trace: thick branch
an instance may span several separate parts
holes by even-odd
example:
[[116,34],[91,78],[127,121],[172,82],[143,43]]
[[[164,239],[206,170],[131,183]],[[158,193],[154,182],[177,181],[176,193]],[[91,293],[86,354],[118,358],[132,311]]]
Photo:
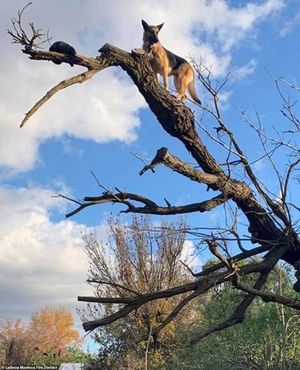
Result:
[[295,309],[300,310],[300,301],[282,296],[268,292],[264,292],[247,286],[243,284],[238,281],[236,284],[236,286],[238,289],[257,296],[261,297],[263,301],[268,302],[274,302],[279,303],[292,308]]
[[78,301],[80,301],[89,302],[105,304],[131,304],[132,300],[132,297],[98,297],[90,296],[92,297],[83,296],[79,296],[77,297]]
[[[127,315],[131,312],[137,309],[141,306],[148,302],[159,299],[171,297],[175,295],[182,294],[191,291],[196,290],[200,282],[194,282],[177,287],[171,288],[167,290],[144,294],[138,297],[134,298],[129,298],[125,307],[114,313],[102,319],[85,322],[84,321],[83,326],[84,330],[88,331],[96,329],[97,327],[104,326],[113,322]],[[104,301],[105,297],[78,297],[78,300],[83,301],[91,302],[108,303]],[[211,279],[205,278],[201,283],[201,292],[210,288],[212,283]],[[110,298],[112,299],[119,300],[119,302],[109,302],[112,303],[126,303],[121,301],[127,298]]]
[[[117,193],[105,193],[101,196],[95,197],[85,197],[83,202],[81,202],[79,207],[66,215],[66,217],[71,217],[85,208],[95,205],[105,203],[120,203],[126,205],[127,209],[122,212],[131,213],[147,214],[166,215],[182,214],[196,212],[204,212],[208,211],[227,201],[224,197],[220,195],[206,201],[180,206],[171,206],[163,207],[159,206],[154,202],[142,196],[131,193],[119,192]],[[132,201],[144,204],[144,207],[138,207],[133,204]],[[66,198],[65,196],[59,195],[60,196]]]
[[196,182],[206,184],[210,188],[215,190],[219,190],[228,198],[232,198],[233,196],[237,199],[239,198],[241,199],[249,197],[251,194],[249,187],[245,183],[239,182],[233,182],[227,177],[222,174],[216,174],[216,175],[199,171],[190,166],[182,161],[177,157],[173,155],[169,152],[167,148],[163,147],[157,151],[156,155],[150,164],[146,166],[140,171],[140,175],[143,175],[146,171],[154,169],[157,165],[162,164],[174,171]]
[[[260,291],[267,279],[269,273],[273,268],[278,261],[286,252],[289,247],[288,245],[282,245],[274,248],[266,254],[264,261],[257,264],[245,266],[240,269],[239,275],[244,275],[250,272],[260,272],[260,275],[253,287],[254,290]],[[245,315],[246,311],[256,297],[256,293],[249,293],[236,308],[230,317],[224,321],[196,336],[191,340],[190,345],[193,346],[202,339],[211,334],[215,332],[220,331],[241,322],[245,319]]]
[[[201,340],[214,332],[221,331],[238,323],[242,323],[244,320],[246,311],[257,295],[253,294],[248,294],[236,308],[232,314],[229,318],[213,327],[208,329],[199,335],[195,336],[190,342],[191,347]],[[268,273],[264,273],[266,274],[261,274],[254,285],[254,289],[260,290],[265,283],[267,279]]]
[[[80,66],[87,68],[89,70],[95,70],[98,72],[106,68],[115,65],[112,61],[106,58],[96,59],[96,58],[84,56],[85,55],[76,54],[72,59],[72,64]],[[70,64],[70,58],[68,55],[55,52],[51,51],[41,51],[33,49],[24,49],[22,53],[28,54],[30,59],[34,60],[49,61],[58,61],[62,63]]]
[[[117,297],[113,298],[101,297],[79,297],[81,302],[82,301],[104,303],[117,303],[121,304],[124,303],[127,305],[118,311],[108,316],[98,320],[89,321],[83,323],[84,330],[88,331],[96,329],[98,327],[107,325],[125,316],[147,303],[154,300],[166,298],[186,293],[190,291],[197,292],[197,296],[207,291],[211,288],[227,281],[231,278],[231,274],[226,271],[214,275],[206,276],[195,282],[187,284],[161,291],[144,294],[137,297],[121,298]],[[246,265],[240,268],[239,272],[241,276],[247,274],[255,272],[268,273],[282,256],[286,251],[288,247],[285,244],[276,248],[273,248],[267,255],[264,261],[257,263]],[[259,288],[259,286],[254,286],[255,290]],[[107,300],[114,300],[114,302],[110,301]]]
[[[267,230],[267,223],[274,232],[273,236],[278,235],[279,232],[276,228],[271,217],[268,216],[262,206],[255,200],[254,196],[249,187],[246,183],[232,180],[223,173],[216,174],[204,173],[193,168],[168,152],[167,148],[162,147],[158,150],[150,165],[145,166],[140,172],[141,176],[149,169],[153,170],[157,165],[162,164],[176,172],[192,180],[193,181],[205,184],[212,189],[221,191],[224,196],[228,199],[233,199],[243,210],[247,207],[248,211],[244,213],[251,222],[249,230],[252,234],[254,243],[257,239],[262,238],[262,234],[258,230],[258,224],[266,222],[263,239],[270,237],[269,233]],[[257,209],[255,212],[250,210],[253,206]]]
[[[271,249],[273,245],[274,244],[267,245],[266,243],[266,245],[251,249],[251,250],[241,253],[230,258],[231,261],[235,262],[254,256],[256,256]],[[204,276],[212,273],[220,269],[221,268],[225,267],[225,263],[221,262],[209,267],[198,273],[193,273],[193,276],[198,277]],[[227,259],[228,264],[229,263],[229,259]]]
[[[174,320],[184,307],[192,300],[201,294],[197,291],[196,291],[191,294],[183,299],[172,311],[163,321],[161,324],[152,330],[152,336],[158,336],[162,329],[167,326],[170,322]],[[141,338],[137,341],[138,343],[147,340],[148,336],[146,336]]]

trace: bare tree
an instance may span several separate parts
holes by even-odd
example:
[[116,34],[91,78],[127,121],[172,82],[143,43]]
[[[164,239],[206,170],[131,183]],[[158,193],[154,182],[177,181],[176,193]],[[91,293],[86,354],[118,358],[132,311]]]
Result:
[[0,365],[3,366],[25,364],[28,359],[32,353],[33,348],[30,346],[32,338],[28,332],[27,328],[23,325],[20,319],[12,318],[8,318],[0,321]]
[[[160,299],[189,293],[189,299],[183,298],[171,314],[174,318],[189,301],[226,281],[231,281],[234,286],[245,293],[242,301],[235,309],[230,316],[191,340],[191,346],[213,332],[219,331],[243,321],[246,311],[256,297],[260,297],[266,301],[273,301],[299,309],[300,303],[292,298],[269,292],[263,288],[270,272],[282,260],[294,267],[296,271],[294,289],[300,292],[300,250],[297,228],[299,206],[293,202],[289,192],[292,181],[300,181],[294,174],[299,168],[299,147],[287,135],[299,133],[299,121],[293,110],[293,103],[285,93],[282,87],[287,86],[297,92],[300,89],[284,80],[275,79],[276,86],[283,100],[282,112],[290,126],[273,137],[264,131],[258,115],[255,124],[241,111],[241,118],[253,129],[261,143],[263,152],[261,156],[250,161],[234,134],[224,120],[219,102],[220,93],[228,78],[219,83],[213,79],[211,71],[200,66],[196,66],[198,77],[206,92],[208,104],[200,108],[200,119],[196,119],[191,109],[159,85],[151,69],[147,55],[136,49],[129,53],[106,43],[99,51],[100,55],[94,58],[76,54],[71,63],[84,67],[86,71],[62,82],[55,86],[30,109],[23,120],[22,125],[47,101],[57,92],[76,83],[82,83],[109,66],[117,66],[127,73],[156,117],[163,130],[180,141],[194,160],[194,165],[188,164],[172,154],[167,148],[160,148],[151,162],[141,170],[140,175],[161,165],[199,184],[199,188],[206,186],[208,191],[216,195],[196,203],[173,206],[168,201],[166,205],[160,205],[144,195],[127,192],[117,189],[111,191],[105,190],[101,196],[86,196],[83,201],[71,199],[64,195],[59,195],[77,204],[75,210],[66,215],[69,217],[88,207],[106,203],[118,204],[125,207],[122,212],[131,213],[161,215],[170,215],[197,212],[206,213],[221,205],[227,210],[228,219],[221,230],[210,230],[206,235],[196,230],[188,231],[203,236],[203,242],[207,243],[211,252],[220,262],[199,272],[192,272],[193,281],[174,287],[142,294],[110,297],[77,297],[80,301],[118,304],[122,307],[106,317],[84,322],[83,327],[87,331],[109,324],[138,309],[149,302]],[[43,40],[42,33],[31,24],[31,35],[26,34],[21,21],[22,11],[13,22],[13,30],[9,32],[15,41],[23,47],[22,51],[35,61],[57,61],[70,64],[70,55],[39,50],[38,46]],[[268,161],[275,174],[280,191],[275,195],[253,171],[253,163],[263,158]],[[204,144],[201,138],[205,135],[219,145],[218,160]],[[286,160],[285,167],[277,166],[275,153],[279,150],[284,150]],[[258,277],[252,287],[243,282],[243,276],[258,272]],[[233,256],[228,240],[234,240],[241,252]],[[240,219],[247,224],[248,232],[246,236],[240,235]],[[251,257],[264,254],[262,259],[247,260]],[[244,246],[252,242],[253,247],[248,249]]]
[[[134,215],[130,223],[125,225],[117,219],[110,217],[108,221],[108,241],[98,241],[94,233],[84,234],[85,249],[87,254],[89,265],[88,283],[95,288],[95,297],[102,297],[113,298],[117,296],[121,298],[138,297],[139,295],[171,288],[191,281],[193,278],[185,266],[192,257],[185,254],[185,223],[181,221],[172,222],[162,222],[161,227],[155,227],[148,216],[138,217]],[[144,356],[146,361],[148,353],[155,354],[157,358],[164,359],[172,352],[182,326],[187,329],[191,327],[195,319],[201,317],[201,311],[198,305],[191,304],[177,317],[173,316],[174,309],[182,304],[182,298],[186,303],[192,300],[193,295],[186,293],[182,297],[176,296],[147,303],[138,310],[119,321],[117,325],[111,325],[95,332],[95,340],[101,344],[100,348],[103,361],[114,361],[114,367],[120,367],[120,363],[129,362],[131,369],[135,368],[134,363],[142,363]],[[80,315],[84,320],[97,318],[103,308],[105,315],[110,315],[121,307],[119,305],[100,307],[96,304],[90,304],[84,309],[80,310]],[[137,343],[146,341],[145,346],[137,346]]]

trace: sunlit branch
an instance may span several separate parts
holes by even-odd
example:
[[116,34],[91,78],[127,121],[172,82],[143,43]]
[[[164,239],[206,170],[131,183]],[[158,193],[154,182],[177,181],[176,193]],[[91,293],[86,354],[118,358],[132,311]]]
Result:
[[231,267],[230,261],[233,261],[231,260],[232,259],[228,260],[218,251],[218,247],[215,239],[213,237],[209,239],[208,238],[205,240],[208,245],[210,252],[218,259],[219,259],[230,271]]
[[160,164],[162,164],[176,172],[186,177],[187,177],[193,181],[205,184],[213,188],[215,188],[219,178],[217,175],[202,172],[195,169],[179,159],[179,158],[173,155],[169,152],[167,148],[161,147],[157,152],[154,158],[149,165],[147,165],[141,170],[139,174],[142,175],[149,170],[154,170],[154,168]]

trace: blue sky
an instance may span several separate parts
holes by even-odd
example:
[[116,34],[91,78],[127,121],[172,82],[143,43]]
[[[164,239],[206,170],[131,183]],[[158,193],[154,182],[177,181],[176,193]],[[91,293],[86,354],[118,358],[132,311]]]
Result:
[[[105,70],[86,83],[64,90],[52,99],[19,130],[19,125],[24,115],[36,101],[58,82],[83,70],[78,67],[31,61],[21,52],[20,47],[11,43],[6,31],[10,26],[10,20],[27,2],[4,0],[1,4],[1,55],[0,122],[2,129],[0,139],[0,202],[1,206],[0,245],[0,317],[19,315],[26,319],[32,311],[47,304],[58,305],[63,304],[73,309],[77,306],[76,296],[90,293],[84,282],[88,269],[79,232],[87,228],[96,228],[99,238],[105,237],[105,218],[108,212],[118,213],[122,207],[108,205],[88,209],[66,221],[64,215],[73,205],[51,196],[60,192],[76,198],[97,194],[101,192],[91,175],[91,169],[108,189],[119,188],[144,195],[163,205],[165,197],[173,204],[183,204],[206,199],[210,196],[204,188],[179,177],[165,168],[158,168],[155,174],[137,175],[143,165],[132,153],[151,161],[157,149],[165,145],[174,154],[189,162],[192,160],[179,142],[164,133],[135,87],[124,73],[117,69]],[[269,74],[287,79],[299,86],[300,3],[296,0],[227,1],[223,0],[187,0],[147,1],[45,0],[35,2],[26,11],[25,19],[50,32],[54,40],[63,40],[72,44],[80,54],[96,56],[99,49],[106,41],[126,50],[142,46],[141,18],[152,24],[166,23],[161,32],[161,41],[167,48],[184,57],[193,57],[212,67],[214,75],[220,79],[234,66],[231,78],[222,95],[222,109],[227,122],[236,134],[246,152],[254,159],[260,156],[260,149],[250,130],[240,120],[239,109],[249,112],[250,117],[257,109],[268,131],[274,125],[284,125],[280,111],[280,100]],[[222,210],[216,210],[209,216],[192,215],[187,219],[195,226],[222,224]],[[276,194],[278,189],[264,162],[255,165],[258,172]],[[199,83],[197,89],[204,102],[207,97]],[[192,250],[192,243],[187,243],[188,255]],[[216,147],[207,141],[208,147],[215,151]]]

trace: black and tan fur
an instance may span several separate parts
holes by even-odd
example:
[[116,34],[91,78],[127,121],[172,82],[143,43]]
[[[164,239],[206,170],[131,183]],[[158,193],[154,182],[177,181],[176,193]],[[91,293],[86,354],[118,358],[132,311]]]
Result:
[[186,99],[185,93],[187,89],[192,98],[196,103],[201,104],[200,100],[195,89],[194,81],[195,77],[193,68],[191,66],[184,58],[180,57],[163,47],[159,41],[158,34],[163,26],[163,23],[156,26],[150,26],[142,19],[143,30],[144,28],[143,41],[143,48],[149,55],[152,68],[155,73],[162,75],[164,86],[168,91],[168,76],[174,76],[174,84],[177,91],[177,96],[181,101]]

